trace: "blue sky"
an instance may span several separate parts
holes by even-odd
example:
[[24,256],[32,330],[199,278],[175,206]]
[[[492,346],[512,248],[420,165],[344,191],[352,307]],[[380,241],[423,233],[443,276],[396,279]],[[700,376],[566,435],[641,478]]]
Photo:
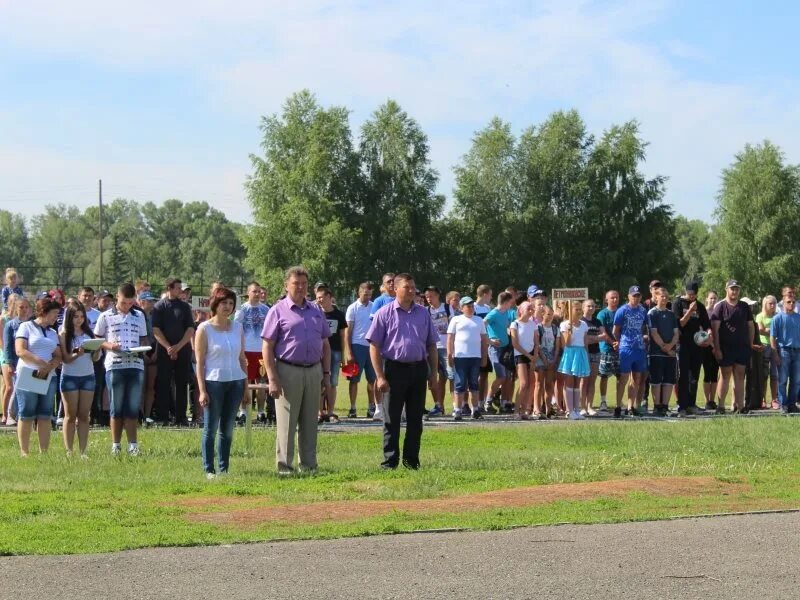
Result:
[[453,167],[468,148],[473,134],[496,115],[510,122],[516,133],[559,109],[577,108],[594,134],[631,118],[639,119],[643,137],[650,142],[645,173],[669,176],[667,200],[687,217],[710,219],[722,170],[745,145],[768,138],[783,149],[789,162],[800,163],[800,76],[797,71],[799,3],[653,1],[587,2],[301,2],[181,0],[122,4],[96,1],[55,2],[0,0],[0,207],[30,216],[47,204],[62,202],[84,207],[96,201],[96,180],[102,177],[107,201],[117,197],[158,202],[168,198],[207,201],[241,222],[251,216],[242,185],[250,169],[248,154],[258,151],[260,116],[278,112],[285,97],[303,87],[313,90],[322,104],[348,106],[354,133],[377,106],[392,96],[429,134],[432,160],[441,175],[440,192],[452,197]]

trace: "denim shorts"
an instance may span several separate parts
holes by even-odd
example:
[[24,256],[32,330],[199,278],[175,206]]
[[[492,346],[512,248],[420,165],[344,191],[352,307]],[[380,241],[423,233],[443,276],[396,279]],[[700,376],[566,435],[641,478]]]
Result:
[[369,346],[354,343],[351,346],[353,357],[359,368],[358,374],[356,376],[347,378],[351,381],[359,383],[364,372],[368,383],[373,383],[376,379],[376,375],[371,360]]
[[50,419],[53,413],[54,400],[58,389],[58,381],[55,375],[51,379],[47,394],[38,394],[33,392],[16,389],[16,400],[18,407],[18,420]]
[[478,391],[479,385],[479,377],[481,358],[460,358],[456,357],[454,360],[454,388],[456,393],[465,393],[467,390],[472,391]]
[[500,361],[499,352],[500,348],[495,347],[490,345],[488,351],[489,360],[497,378],[500,379],[505,379],[508,375],[507,369],[504,366]]
[[340,351],[331,350],[330,366],[331,368],[331,376],[330,380],[333,387],[338,387],[339,374],[341,369],[342,352]]
[[141,394],[144,377],[144,371],[136,368],[125,368],[121,369],[114,369],[106,371],[106,382],[109,398],[110,416],[114,418],[131,419],[138,419],[141,400]]
[[94,392],[96,385],[96,379],[94,374],[86,376],[77,376],[63,375],[62,373],[61,384],[61,392],[88,391]]

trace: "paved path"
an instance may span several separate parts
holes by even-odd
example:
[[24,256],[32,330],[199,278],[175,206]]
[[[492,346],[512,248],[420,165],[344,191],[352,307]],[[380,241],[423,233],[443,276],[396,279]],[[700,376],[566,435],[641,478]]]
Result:
[[[263,600],[270,598],[335,599],[429,598],[438,599],[476,598],[673,599],[787,599],[799,596],[800,580],[796,566],[800,547],[800,513],[705,518],[628,524],[542,527],[498,532],[419,534],[308,542],[289,542],[212,547],[151,549],[90,556],[0,557],[0,599],[51,598],[85,600],[94,598]],[[406,564],[413,576],[401,574],[397,566]]]

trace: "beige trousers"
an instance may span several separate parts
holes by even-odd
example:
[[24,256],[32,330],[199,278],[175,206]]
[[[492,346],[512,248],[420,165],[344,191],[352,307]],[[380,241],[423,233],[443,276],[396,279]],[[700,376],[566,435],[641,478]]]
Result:
[[294,366],[278,361],[276,365],[283,393],[275,402],[277,431],[276,444],[276,453],[277,467],[291,469],[294,461],[296,432],[299,439],[299,465],[301,469],[317,469],[316,455],[318,416],[320,402],[322,379],[322,368],[321,364],[308,368]]

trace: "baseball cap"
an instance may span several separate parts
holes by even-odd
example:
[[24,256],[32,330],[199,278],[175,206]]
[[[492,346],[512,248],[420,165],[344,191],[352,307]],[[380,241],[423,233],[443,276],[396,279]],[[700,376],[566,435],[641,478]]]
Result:
[[434,292],[441,296],[441,292],[437,286],[433,285],[430,285],[426,287],[424,291],[426,292],[431,291],[429,292]]
[[109,291],[104,289],[103,291],[102,289],[98,295],[98,298],[108,297],[113,299],[114,295]]
[[183,284],[181,287],[181,291],[185,291],[190,290],[192,289],[190,285],[186,284]]
[[742,298],[742,301],[751,306],[753,306],[757,304],[758,303],[757,300],[750,299],[749,297],[746,297]]
[[739,283],[735,280],[731,279],[733,280],[728,280],[726,284],[726,289],[729,288],[735,288],[733,287],[739,288],[741,287]]
[[155,300],[155,296],[149,291],[145,291],[141,293],[140,293],[138,297],[139,302],[140,301],[153,301]]
[[460,299],[459,305],[463,307],[464,306],[475,302],[474,299],[469,296],[465,296]]
[[662,287],[663,285],[662,281],[657,279],[653,279],[649,284],[649,288],[651,289],[655,287]]
[[698,292],[699,288],[698,282],[693,280],[688,280],[684,283],[684,287],[685,291],[690,291],[695,293],[696,294]]
[[630,295],[641,295],[641,292],[639,286],[635,285],[629,288],[628,293]]

